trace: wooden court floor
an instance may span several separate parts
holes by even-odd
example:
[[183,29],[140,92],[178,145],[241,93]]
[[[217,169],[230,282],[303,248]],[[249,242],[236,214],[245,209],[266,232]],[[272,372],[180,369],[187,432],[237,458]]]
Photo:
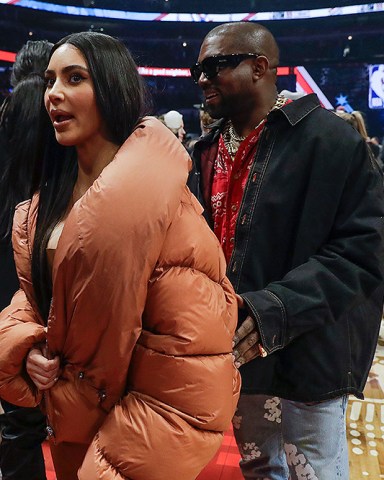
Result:
[[350,469],[350,480],[377,480],[384,479],[384,346],[378,345],[375,357],[364,392],[365,398],[363,402],[354,397],[350,397],[347,414],[347,434],[349,447]]
[[[379,480],[384,479],[384,346],[379,345],[375,357],[364,393],[365,397],[363,402],[352,396],[349,401],[347,413],[347,433],[349,449],[350,467],[350,480]],[[232,432],[228,431],[225,436],[221,448],[212,461],[198,477],[197,480],[243,480],[239,469],[238,464],[240,458]],[[54,472],[48,446],[44,445],[47,469],[47,480],[55,480]]]

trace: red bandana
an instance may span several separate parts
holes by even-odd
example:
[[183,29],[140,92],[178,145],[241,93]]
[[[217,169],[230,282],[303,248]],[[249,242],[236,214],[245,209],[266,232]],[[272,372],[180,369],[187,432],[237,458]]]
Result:
[[222,134],[220,136],[217,155],[214,166],[214,173],[211,199],[212,211],[212,215],[214,223],[214,231],[220,242],[223,248],[227,262],[229,262],[234,246],[235,228],[238,215],[245,187],[254,158],[259,137],[265,124],[265,120],[252,131],[240,145],[238,150],[233,160],[231,158],[225,145]]

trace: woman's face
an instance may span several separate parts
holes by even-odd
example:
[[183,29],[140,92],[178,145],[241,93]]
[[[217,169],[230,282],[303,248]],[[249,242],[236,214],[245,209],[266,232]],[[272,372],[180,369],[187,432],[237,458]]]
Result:
[[56,138],[60,145],[82,147],[94,144],[98,137],[103,137],[104,126],[97,104],[93,84],[86,60],[77,48],[69,44],[64,44],[53,53],[45,74],[47,84],[44,98],[46,109],[54,126]]

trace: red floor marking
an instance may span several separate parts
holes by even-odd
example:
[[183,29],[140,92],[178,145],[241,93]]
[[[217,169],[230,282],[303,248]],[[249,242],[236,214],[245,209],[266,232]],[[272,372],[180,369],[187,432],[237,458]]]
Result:
[[231,430],[225,434],[222,445],[219,451],[212,460],[196,479],[197,480],[243,480],[238,464],[239,464],[240,457],[235,440],[233,436],[232,430]]
[[[225,434],[222,445],[219,451],[212,460],[196,479],[197,480],[243,480],[238,465],[240,458],[232,431],[230,431]],[[55,475],[49,447],[48,443],[44,441],[43,448],[46,466],[47,480],[55,480]]]
[[49,442],[44,442],[43,445],[43,451],[45,460],[46,470],[47,480],[55,480],[56,478],[52,461],[50,450],[48,443]]

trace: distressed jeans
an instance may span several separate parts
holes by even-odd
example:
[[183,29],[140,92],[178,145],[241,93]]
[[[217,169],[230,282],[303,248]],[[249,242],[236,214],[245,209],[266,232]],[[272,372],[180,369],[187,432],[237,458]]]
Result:
[[346,435],[345,418],[348,399],[347,395],[334,399],[306,404],[263,395],[241,395],[237,410],[233,420],[234,433],[241,456],[240,466],[245,479],[279,480],[349,480],[348,449]]

